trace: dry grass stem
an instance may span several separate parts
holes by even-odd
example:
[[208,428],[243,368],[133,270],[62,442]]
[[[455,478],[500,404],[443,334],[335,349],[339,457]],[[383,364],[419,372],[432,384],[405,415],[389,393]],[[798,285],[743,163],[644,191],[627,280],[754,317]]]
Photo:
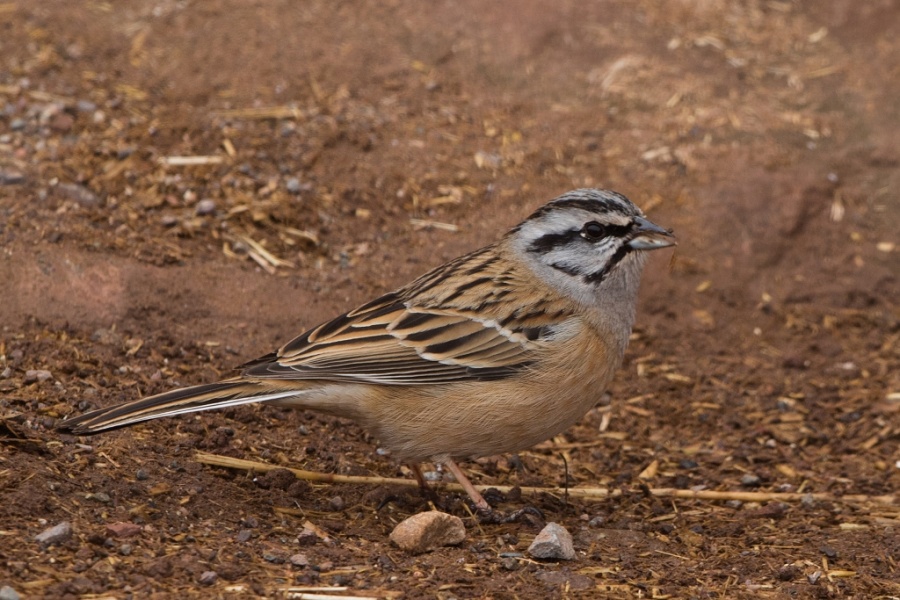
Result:
[[161,157],[159,160],[160,164],[167,166],[196,166],[220,164],[225,160],[223,156],[215,155],[198,155],[196,156],[173,156]]
[[[869,503],[887,505],[894,505],[899,501],[895,495],[872,496],[862,495],[847,495],[837,496],[825,493],[789,493],[765,492],[701,490],[692,490],[668,488],[653,488],[646,491],[652,496],[717,501],[737,500],[748,502],[767,502],[771,501],[796,502],[809,498],[818,501],[825,501],[855,504]],[[300,479],[317,482],[377,485],[392,485],[417,486],[416,481],[411,479],[333,474],[286,468]],[[266,472],[285,467],[202,452],[196,452],[195,459],[200,463],[215,466],[260,472]],[[624,492],[619,489],[611,490],[607,488],[570,488],[567,493],[571,497],[592,500],[621,497]],[[523,494],[563,494],[564,490],[557,488],[519,486]],[[507,493],[516,486],[500,485],[475,485],[481,491],[491,488]],[[458,483],[440,483],[443,487],[455,491],[464,491]]]
[[334,600],[338,599],[347,600],[380,600],[386,596],[356,596],[338,595],[327,593],[299,592],[287,588],[282,590],[286,598],[294,600]]
[[456,232],[459,230],[458,226],[453,224],[423,219],[411,218],[410,222],[415,229],[433,228],[452,232]]
[[223,118],[257,120],[293,118],[298,119],[303,116],[303,112],[299,108],[288,106],[278,106],[276,107],[244,108],[218,111],[214,114]]

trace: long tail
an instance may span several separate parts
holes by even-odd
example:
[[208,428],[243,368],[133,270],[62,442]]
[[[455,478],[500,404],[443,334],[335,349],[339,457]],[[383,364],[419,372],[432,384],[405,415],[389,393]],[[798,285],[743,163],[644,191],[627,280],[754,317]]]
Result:
[[287,398],[302,393],[302,389],[273,386],[270,382],[263,382],[239,378],[201,385],[174,390],[115,406],[98,409],[60,423],[59,429],[81,435],[88,435],[128,426],[145,421],[188,413]]

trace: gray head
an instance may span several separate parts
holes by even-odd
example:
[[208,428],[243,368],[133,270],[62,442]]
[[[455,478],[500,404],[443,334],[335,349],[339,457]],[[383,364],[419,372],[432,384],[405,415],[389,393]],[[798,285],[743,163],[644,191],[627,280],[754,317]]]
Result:
[[676,244],[673,235],[645,218],[641,210],[623,195],[609,190],[579,189],[565,194],[547,203],[510,232],[511,241],[517,252],[535,272],[562,292],[587,305],[596,305],[607,300],[626,303],[636,295],[646,251]]

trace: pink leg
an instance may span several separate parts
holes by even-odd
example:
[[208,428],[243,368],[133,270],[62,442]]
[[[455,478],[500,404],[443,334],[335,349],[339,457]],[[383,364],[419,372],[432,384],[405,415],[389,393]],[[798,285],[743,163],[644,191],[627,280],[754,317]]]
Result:
[[416,463],[410,463],[408,465],[412,471],[419,486],[421,490],[425,491],[429,491],[430,489],[425,479],[420,466]]
[[491,511],[491,507],[480,493],[469,480],[457,464],[451,459],[448,458],[442,461],[471,498],[475,504],[476,509],[483,511]]

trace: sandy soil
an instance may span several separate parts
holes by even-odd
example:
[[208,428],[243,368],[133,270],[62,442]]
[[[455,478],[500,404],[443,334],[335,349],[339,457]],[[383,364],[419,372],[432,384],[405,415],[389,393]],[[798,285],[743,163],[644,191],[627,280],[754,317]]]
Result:
[[[900,596],[900,238],[900,3],[762,1],[436,2],[235,1],[0,2],[0,581],[25,598],[289,597],[291,587],[345,586],[344,595],[396,598],[895,598]],[[586,185],[622,191],[680,238],[678,249],[654,254],[645,276],[634,339],[616,382],[578,426],[520,457],[494,457],[466,465],[478,484],[554,487],[566,483],[610,490],[604,500],[565,499],[563,492],[493,498],[503,511],[531,504],[573,532],[578,558],[568,563],[538,562],[523,555],[540,524],[478,525],[458,493],[439,488],[438,507],[464,518],[469,537],[460,545],[413,557],[391,546],[387,536],[397,522],[429,506],[412,487],[309,483],[200,463],[198,452],[338,474],[408,477],[410,473],[356,426],[333,418],[259,406],[158,422],[89,439],[60,435],[54,425],[67,415],[187,384],[214,380],[323,320],[487,241],[560,192]],[[41,545],[34,536],[65,520],[73,534],[58,544]],[[665,496],[661,490],[723,492],[721,500]],[[329,539],[298,535],[309,520]],[[206,157],[188,166],[171,157]]]

